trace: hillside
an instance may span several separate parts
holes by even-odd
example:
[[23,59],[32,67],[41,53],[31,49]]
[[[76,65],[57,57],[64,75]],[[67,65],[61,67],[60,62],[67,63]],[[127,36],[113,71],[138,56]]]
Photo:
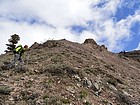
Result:
[[121,52],[118,54],[122,57],[124,57],[131,58],[140,62],[140,50],[136,50],[134,51],[127,52],[123,51],[125,52]]
[[86,39],[84,43],[80,44],[63,39],[61,40],[49,40],[42,44],[35,43],[31,46],[30,50],[26,52],[24,57],[25,63],[24,67],[20,68],[18,65],[14,68],[9,70],[3,67],[3,62],[11,61],[14,55],[10,52],[5,53],[7,54],[0,55],[0,90],[0,105],[140,105],[140,62],[127,57],[123,57],[118,54],[113,53],[108,51],[104,45],[100,46],[92,39]]

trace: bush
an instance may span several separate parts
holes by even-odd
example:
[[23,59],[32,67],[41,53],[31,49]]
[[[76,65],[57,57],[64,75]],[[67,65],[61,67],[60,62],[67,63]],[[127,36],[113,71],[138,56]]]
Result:
[[0,89],[0,94],[7,95],[9,95],[11,91],[12,90],[8,88],[10,87],[5,86],[1,86]]
[[64,104],[70,104],[70,100],[68,99],[61,99],[61,102]]
[[82,99],[87,97],[88,93],[85,91],[81,91],[80,94],[80,98]]
[[89,102],[85,102],[84,105],[93,105]]

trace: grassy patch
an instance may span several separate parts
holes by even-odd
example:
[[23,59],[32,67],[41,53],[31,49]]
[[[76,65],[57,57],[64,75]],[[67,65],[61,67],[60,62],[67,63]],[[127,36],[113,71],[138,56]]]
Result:
[[102,74],[106,74],[99,68],[86,67],[85,69],[84,67],[84,71],[88,74],[93,74],[97,76],[97,75]]
[[45,70],[45,72],[47,72],[51,74],[53,76],[61,76],[66,75],[71,76],[75,74],[79,74],[78,73],[75,69],[68,66],[69,65],[61,64],[51,64],[47,66]]

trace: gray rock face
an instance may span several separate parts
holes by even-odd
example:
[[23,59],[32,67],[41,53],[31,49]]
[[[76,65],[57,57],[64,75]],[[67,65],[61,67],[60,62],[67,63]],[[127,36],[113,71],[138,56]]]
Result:
[[88,87],[88,88],[92,87],[92,83],[91,80],[87,79],[87,77],[84,77],[83,81],[83,85],[84,87]]

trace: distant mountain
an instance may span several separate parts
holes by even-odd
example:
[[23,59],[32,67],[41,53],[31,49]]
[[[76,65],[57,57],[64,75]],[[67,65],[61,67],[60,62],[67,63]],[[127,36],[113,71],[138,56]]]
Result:
[[[86,39],[84,43],[81,44],[63,39],[61,40],[49,40],[41,44],[35,42],[25,54],[24,58],[24,66],[21,67],[18,63],[15,67],[11,69],[7,69],[5,65],[14,58],[12,52],[7,52],[6,54],[0,55],[0,101],[0,105],[140,105],[140,68],[139,55],[140,51],[126,52],[122,52],[118,54],[114,53],[108,51],[105,45],[99,45],[92,39]],[[138,60],[132,60],[136,58]]]
[[120,56],[124,56],[130,58],[131,58],[140,62],[140,50],[136,50],[134,51],[126,52],[124,51],[119,53]]

